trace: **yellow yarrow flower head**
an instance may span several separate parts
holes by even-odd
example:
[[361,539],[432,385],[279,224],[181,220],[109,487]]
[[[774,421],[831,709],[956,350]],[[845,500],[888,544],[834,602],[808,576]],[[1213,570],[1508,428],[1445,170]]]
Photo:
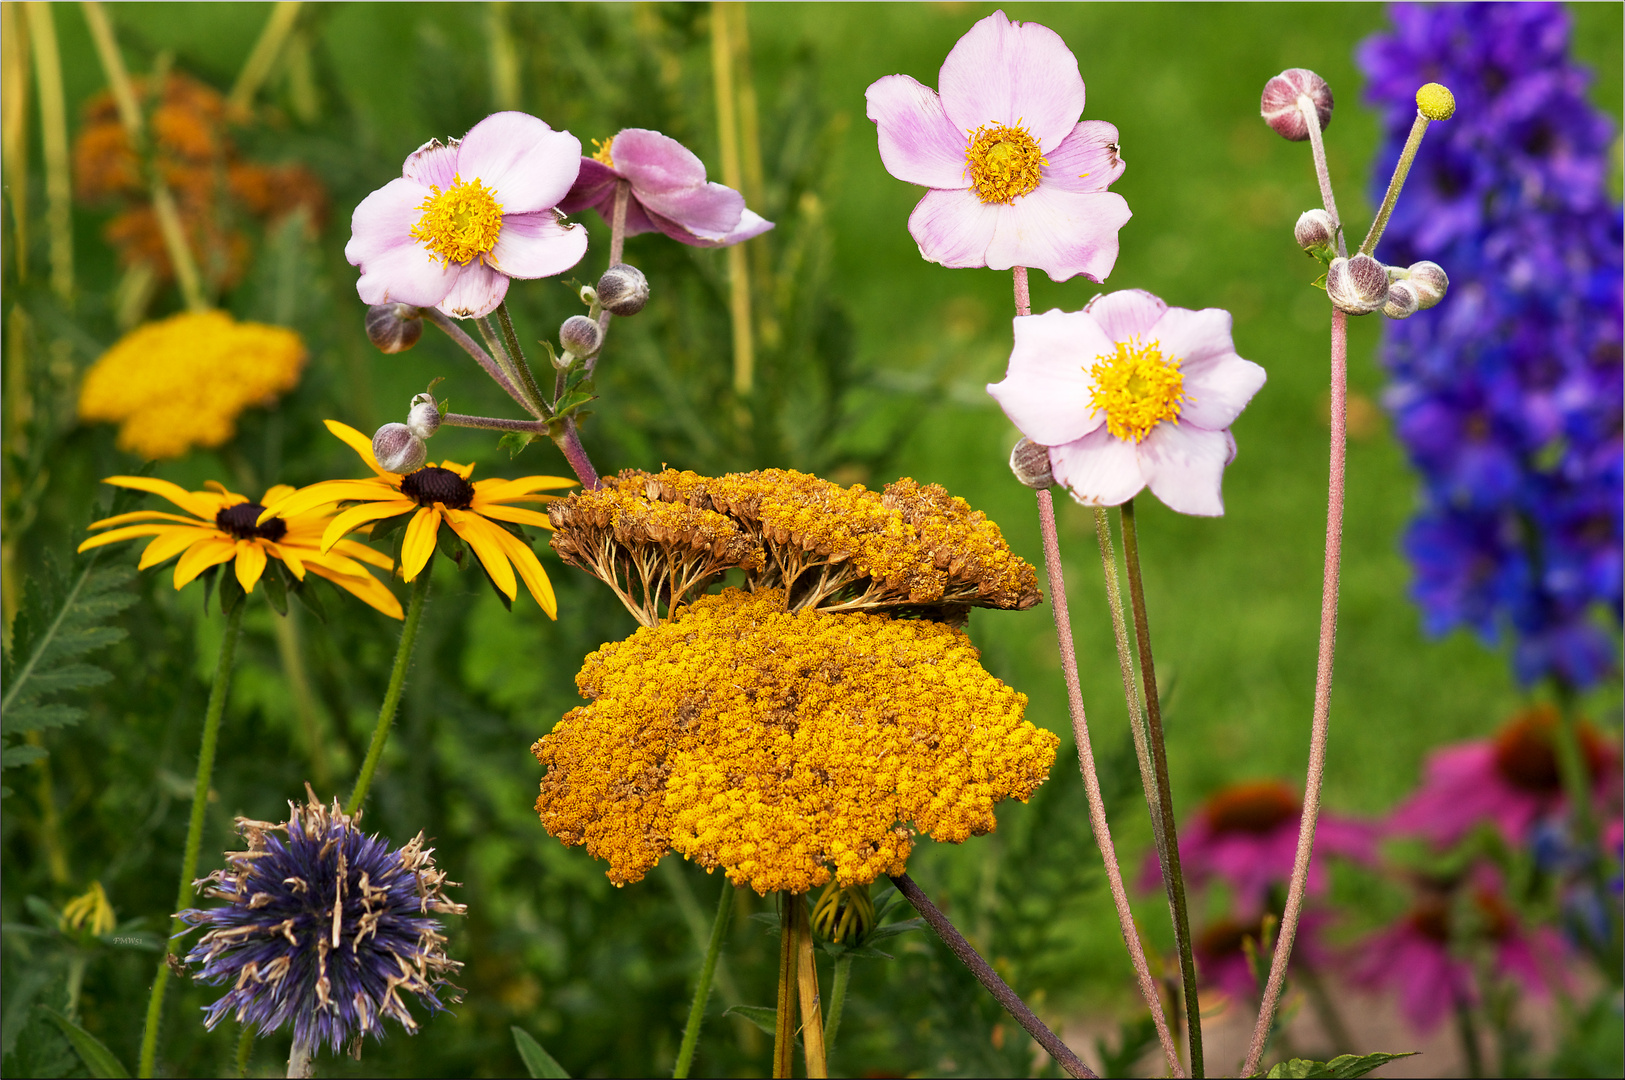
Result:
[[83,894],[68,901],[64,906],[60,921],[60,929],[87,932],[95,937],[109,933],[116,927],[116,916],[99,879]]
[[82,420],[119,423],[118,447],[149,459],[176,458],[196,446],[217,447],[234,436],[236,419],[246,408],[268,404],[297,385],[308,354],[300,335],[286,328],[236,320],[222,311],[178,314],[134,329],[102,355],[87,372],[80,390],[79,415]]
[[669,849],[757,890],[802,893],[835,879],[844,888],[903,871],[917,832],[954,844],[995,828],[994,805],[1006,798],[1026,799],[1049,774],[1058,739],[1023,719],[1027,698],[984,671],[967,635],[940,622],[787,608],[783,591],[725,589],[588,656],[576,684],[591,703],[572,711],[531,749],[546,770],[536,808],[549,833],[610,863],[607,874],[617,885],[639,880]]

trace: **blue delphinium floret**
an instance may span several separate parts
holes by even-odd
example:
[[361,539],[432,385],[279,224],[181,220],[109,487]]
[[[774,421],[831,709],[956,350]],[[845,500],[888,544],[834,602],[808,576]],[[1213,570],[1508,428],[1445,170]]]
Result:
[[324,1044],[335,1053],[350,1040],[358,1053],[361,1035],[382,1036],[382,1018],[391,1017],[412,1033],[419,1025],[405,1005],[411,995],[432,1012],[442,1011],[441,988],[461,965],[446,956],[439,914],[464,914],[466,907],[445,898],[446,874],[436,869],[422,833],[397,850],[381,837],[364,835],[336,803],[325,808],[312,795],[304,806],[290,802],[289,821],[279,824],[237,818],[237,827],[249,847],[226,855],[227,866],[199,882],[205,897],[225,902],[220,906],[179,913],[188,926],[207,928],[185,962],[203,965],[195,977],[208,985],[230,984],[231,990],[205,1009],[205,1024],[211,1029],[228,1015],[263,1034],[292,1024],[295,1046],[309,1052]]
[[1371,101],[1383,110],[1386,145],[1376,160],[1392,161],[1412,124],[1416,86],[1432,80],[1449,85],[1457,100],[1455,116],[1430,130],[1377,253],[1384,263],[1402,266],[1426,258],[1448,268],[1451,293],[1432,318],[1387,322],[1383,355],[1393,378],[1386,397],[1399,436],[1424,479],[1420,509],[1404,541],[1416,571],[1414,593],[1431,634],[1466,625],[1492,641],[1510,630],[1514,671],[1526,682],[1548,677],[1585,687],[1617,669],[1615,638],[1621,619],[1622,218],[1607,189],[1613,123],[1585,99],[1588,75],[1568,58],[1569,16],[1558,4],[1400,5],[1390,7],[1393,30],[1365,41],[1359,53]]

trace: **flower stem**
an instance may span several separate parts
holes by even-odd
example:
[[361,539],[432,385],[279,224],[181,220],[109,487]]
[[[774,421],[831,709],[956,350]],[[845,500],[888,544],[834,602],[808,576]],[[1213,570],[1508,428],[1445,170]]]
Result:
[[1028,269],[1023,266],[1012,267],[1014,299],[1018,316],[1030,315],[1031,311],[1030,293],[1028,275]]
[[497,322],[510,364],[517,373],[524,392],[535,400],[542,409],[536,415],[548,415],[549,412],[533,373],[521,347],[506,304],[502,301],[496,309]]
[[70,149],[60,53],[52,8],[43,5],[21,7],[27,23],[40,105],[41,141],[46,165],[47,222],[52,287],[63,301],[71,300],[74,290],[72,191],[70,168]]
[[1251,1076],[1258,1068],[1280,998],[1302,908],[1318,818],[1329,730],[1329,710],[1334,661],[1345,487],[1347,406],[1347,314],[1333,309],[1331,336],[1331,425],[1327,520],[1317,672],[1310,748],[1300,829],[1288,894],[1270,970],[1243,1075]]
[[734,898],[734,886],[724,878],[717,910],[673,1074],[679,1080],[688,1077],[722,945],[728,925]]
[[1165,852],[1162,867],[1164,882],[1172,914],[1180,962],[1182,988],[1188,1033],[1191,1076],[1199,1078],[1205,1075],[1202,1032],[1190,928],[1161,715],[1160,696],[1157,684],[1138,549],[1134,502],[1132,498],[1120,507],[1120,518],[1144,700],[1147,734],[1156,781]]
[[579,433],[573,417],[567,417],[564,422],[562,431],[553,436],[554,441],[580,480],[585,489],[597,489],[600,485],[599,476],[589,458],[580,440]]
[[355,786],[347,804],[346,813],[352,817],[360,811],[376,770],[396,712],[418,633],[432,570],[432,560],[421,569],[414,582],[390,678],[370,745]]
[[496,360],[458,326],[454,320],[435,308],[421,308],[421,315],[443,331],[460,347],[479,363],[489,376],[500,385],[519,406],[528,412],[532,410],[515,384]]
[[458,427],[516,432],[526,432],[546,436],[549,430],[548,424],[544,421],[536,420],[514,420],[503,418],[482,417],[463,414],[447,413],[440,419],[443,425]]
[[797,983],[806,1074],[809,1078],[828,1077],[827,1059],[817,971],[806,901],[798,895],[794,903],[794,932],[796,937],[797,967]]
[[841,954],[835,959],[832,991],[825,1031],[826,1052],[833,1050],[843,1017],[845,1001],[849,984],[853,957],[849,951]]
[[1298,105],[1305,118],[1311,144],[1312,154],[1324,207],[1337,225],[1337,239],[1339,256],[1347,256],[1346,243],[1335,201],[1317,108],[1308,96],[1304,95],[1298,99]]
[[1149,969],[1142,943],[1137,933],[1107,821],[1088,730],[1068,612],[1065,584],[1051,493],[1047,489],[1036,492],[1054,622],[1078,756],[1089,809],[1090,823],[1105,867],[1122,934],[1143,997],[1150,1010],[1171,1076],[1180,1077],[1184,1074],[1169,1031],[1160,996]]
[[252,1053],[252,1049],[255,1041],[255,1030],[252,1026],[245,1024],[240,1034],[236,1054],[236,1077],[246,1077]]
[[965,939],[906,873],[891,875],[891,880],[961,962],[965,964],[984,987],[1061,1067],[1072,1077],[1092,1078],[1097,1076],[1032,1011]]
[[1388,188],[1378,212],[1359,250],[1362,254],[1371,255],[1382,235],[1431,119],[1418,111],[1389,183]]
[[315,1040],[309,1036],[302,1038],[296,1033],[290,1052],[286,1076],[291,1080],[307,1080],[314,1076],[314,1062]]
[[[242,596],[226,617],[225,629],[206,709],[187,836],[174,911],[179,912],[189,907],[194,896],[193,883],[195,878],[221,719],[228,695],[237,642],[247,598]],[[186,929],[186,924],[176,916],[172,921],[170,939],[163,959],[159,962],[150,997],[139,1061],[138,1075],[142,1077],[154,1077],[158,1035],[167,983],[171,974],[169,959],[179,948],[178,934]]]
[[795,921],[792,906],[803,902],[799,895],[781,891],[778,895],[781,909],[780,958],[775,1030],[774,1061],[772,1074],[773,1078],[789,1078],[793,1076],[793,1055],[795,1032],[797,954],[792,929]]
[[1556,755],[1563,787],[1569,803],[1576,841],[1588,850],[1595,841],[1595,826],[1592,810],[1592,787],[1586,756],[1580,740],[1575,704],[1572,691],[1567,686],[1559,686],[1559,722],[1554,732]]
[[[630,193],[630,183],[622,179],[617,185],[611,225],[612,233],[609,254],[609,265],[616,265],[623,261],[626,219]],[[608,313],[602,315],[607,326]]]

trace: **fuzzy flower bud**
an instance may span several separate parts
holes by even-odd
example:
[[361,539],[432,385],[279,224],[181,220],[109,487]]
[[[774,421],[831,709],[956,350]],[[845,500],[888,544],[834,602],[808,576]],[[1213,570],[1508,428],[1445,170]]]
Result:
[[577,357],[586,357],[594,355],[601,347],[603,335],[597,321],[582,315],[575,315],[566,319],[560,327],[559,338],[564,348]]
[[650,295],[649,284],[644,274],[633,266],[623,263],[610,266],[600,279],[596,290],[599,303],[607,310],[618,316],[631,316],[642,310]]
[[1413,264],[1408,268],[1407,279],[1417,293],[1420,309],[1425,310],[1432,307],[1443,299],[1448,289],[1449,279],[1443,268],[1433,261],[1422,261]]
[[1416,101],[1419,112],[1430,120],[1439,121],[1450,119],[1455,111],[1455,100],[1451,91],[1440,83],[1427,83],[1416,92]]
[[373,438],[373,454],[380,467],[387,471],[400,474],[414,472],[422,466],[426,458],[426,446],[422,438],[415,434],[406,424],[388,423],[379,428]]
[[1381,308],[1387,300],[1389,285],[1387,270],[1375,259],[1365,254],[1356,254],[1353,258],[1335,258],[1329,266],[1326,282],[1327,293],[1336,307],[1350,315],[1363,315]]
[[1318,258],[1330,259],[1334,253],[1338,225],[1326,210],[1317,208],[1305,212],[1299,217],[1294,230],[1295,240],[1307,253]]
[[1404,319],[1415,313],[1420,307],[1418,290],[1407,279],[1390,283],[1386,300],[1382,310],[1385,315],[1394,319]]
[[406,424],[411,433],[418,438],[426,440],[434,435],[441,423],[441,413],[438,403],[430,393],[423,393],[415,396],[412,400]]
[[1054,485],[1054,480],[1048,448],[1023,437],[1015,446],[1010,456],[1010,466],[1017,479],[1023,484],[1037,490],[1045,490]]
[[403,352],[413,347],[422,335],[422,321],[417,308],[407,304],[390,302],[370,306],[365,317],[365,327],[369,338],[378,349],[387,354]]
[[1261,97],[1261,115],[1273,130],[1290,141],[1302,141],[1309,138],[1308,123],[1300,107],[1300,99],[1306,97],[1313,103],[1322,131],[1329,126],[1333,110],[1333,96],[1326,81],[1309,69],[1293,68],[1284,71],[1267,82]]

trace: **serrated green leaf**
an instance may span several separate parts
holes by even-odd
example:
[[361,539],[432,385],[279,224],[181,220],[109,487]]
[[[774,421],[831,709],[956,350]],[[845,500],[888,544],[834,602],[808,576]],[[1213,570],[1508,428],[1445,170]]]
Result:
[[99,1040],[73,1021],[45,1005],[41,1004],[35,1006],[60,1028],[93,1076],[115,1080],[127,1080],[129,1073],[115,1055]]
[[568,1078],[569,1074],[538,1042],[523,1029],[517,1026],[511,1026],[511,1031],[518,1051],[530,1077],[537,1078]]
[[6,769],[31,763],[47,756],[46,751],[42,748],[29,745],[17,745],[4,748],[0,753],[0,768]]
[[528,432],[508,432],[499,439],[498,446],[508,451],[511,460],[519,455],[526,447],[539,438],[536,434]]
[[11,706],[0,719],[0,730],[7,734],[64,727],[76,723],[86,715],[85,710],[78,706],[59,703],[41,704],[29,702]]
[[1392,1053],[1378,1052],[1362,1055],[1344,1054],[1327,1061],[1304,1059],[1293,1059],[1278,1063],[1263,1075],[1271,1080],[1308,1080],[1312,1078],[1336,1078],[1342,1080],[1361,1077],[1391,1061],[1411,1056],[1415,1056],[1417,1052]]
[[89,688],[101,685],[111,680],[113,676],[104,669],[85,663],[70,663],[46,672],[37,672],[33,677],[33,683],[29,688],[29,698],[65,690]]

